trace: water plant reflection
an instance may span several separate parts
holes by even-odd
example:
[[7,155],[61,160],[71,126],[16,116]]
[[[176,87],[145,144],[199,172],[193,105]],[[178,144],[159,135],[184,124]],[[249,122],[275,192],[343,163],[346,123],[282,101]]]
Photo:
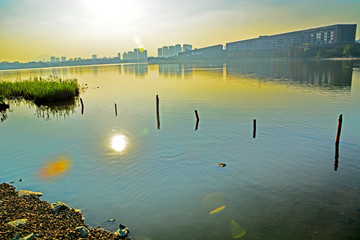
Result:
[[43,119],[48,120],[51,118],[57,118],[61,117],[65,118],[71,115],[72,114],[76,113],[76,109],[75,111],[76,106],[75,101],[63,101],[65,102],[60,102],[44,105],[36,106],[35,115],[39,118],[45,118]]
[[117,152],[123,152],[127,146],[127,140],[125,135],[120,135],[120,134],[112,137],[111,142],[111,148]]
[[1,122],[4,122],[8,117],[6,110],[2,111],[0,111],[0,118]]

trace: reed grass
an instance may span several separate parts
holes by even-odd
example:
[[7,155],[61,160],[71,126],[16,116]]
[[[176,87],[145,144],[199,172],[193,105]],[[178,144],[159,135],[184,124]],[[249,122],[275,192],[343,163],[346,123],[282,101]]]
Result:
[[35,101],[33,102],[39,105],[53,102],[69,100],[73,99],[79,95],[79,85],[76,78],[68,79],[64,79],[57,77],[51,76],[45,79],[40,77],[31,78],[27,80],[11,81],[0,81],[0,100],[5,98],[8,99],[17,98],[21,97],[27,100]]

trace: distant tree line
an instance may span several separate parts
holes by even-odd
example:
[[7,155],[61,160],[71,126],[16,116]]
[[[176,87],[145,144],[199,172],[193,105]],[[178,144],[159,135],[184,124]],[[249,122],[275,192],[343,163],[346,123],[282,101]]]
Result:
[[353,44],[341,45],[329,47],[309,47],[305,49],[304,48],[304,52],[299,56],[302,57],[315,57],[324,58],[345,57],[360,57],[360,44],[356,43]]

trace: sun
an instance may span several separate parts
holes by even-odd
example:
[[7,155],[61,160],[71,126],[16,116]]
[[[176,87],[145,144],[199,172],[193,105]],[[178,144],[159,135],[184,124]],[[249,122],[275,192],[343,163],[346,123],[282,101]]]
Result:
[[125,136],[123,135],[117,135],[113,137],[112,137],[111,141],[111,145],[112,149],[116,151],[116,152],[120,152],[124,151],[127,145],[127,141]]
[[87,12],[88,20],[97,27],[105,27],[105,25],[109,25],[114,26],[115,23],[124,27],[128,24],[130,28],[131,23],[138,20],[143,17],[145,13],[141,5],[135,0],[130,1],[118,0],[105,0],[101,1],[95,0],[83,0],[83,3]]

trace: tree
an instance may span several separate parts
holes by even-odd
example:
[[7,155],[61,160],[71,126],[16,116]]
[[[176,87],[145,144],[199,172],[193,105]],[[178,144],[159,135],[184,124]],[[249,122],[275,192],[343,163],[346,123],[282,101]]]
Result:
[[350,44],[346,45],[343,52],[344,54],[345,55],[349,57],[359,57],[360,55],[360,44],[356,44],[356,43],[354,44]]

